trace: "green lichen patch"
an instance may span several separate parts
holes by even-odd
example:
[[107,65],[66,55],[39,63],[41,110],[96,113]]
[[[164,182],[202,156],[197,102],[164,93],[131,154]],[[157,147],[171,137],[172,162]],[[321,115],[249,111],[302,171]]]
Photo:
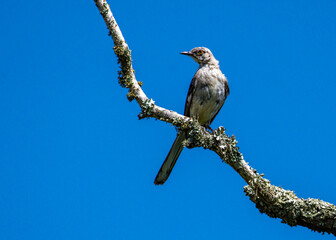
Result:
[[128,88],[132,87],[132,76],[133,72],[132,65],[131,52],[128,47],[124,48],[119,42],[119,44],[115,42],[115,46],[113,48],[116,55],[118,59],[118,64],[120,64],[120,69],[118,72],[118,78],[120,86],[124,88]]
[[336,226],[334,226],[336,219],[335,217],[336,209],[335,205],[328,203],[318,199],[312,199],[310,198],[306,199],[298,198],[294,192],[272,185],[269,181],[258,174],[255,178],[249,182],[249,185],[244,187],[244,191],[247,196],[249,196],[250,200],[254,202],[261,213],[265,213],[272,218],[278,218],[282,219],[282,223],[286,223],[290,226],[295,226],[299,225],[307,227],[314,231],[322,232],[335,233],[336,231]]
[[127,93],[127,98],[130,102],[134,100],[136,96],[133,91],[129,90],[128,95]]
[[141,106],[141,111],[139,115],[138,116],[139,120],[140,119],[148,118],[153,116],[153,111],[155,106],[155,102],[151,99],[146,99],[146,101],[142,104],[141,104],[140,108]]

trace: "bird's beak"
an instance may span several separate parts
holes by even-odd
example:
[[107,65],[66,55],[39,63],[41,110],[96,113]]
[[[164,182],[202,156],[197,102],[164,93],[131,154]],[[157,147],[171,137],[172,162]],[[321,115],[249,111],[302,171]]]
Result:
[[187,51],[183,51],[185,52],[181,52],[180,54],[190,56],[192,55],[192,53]]

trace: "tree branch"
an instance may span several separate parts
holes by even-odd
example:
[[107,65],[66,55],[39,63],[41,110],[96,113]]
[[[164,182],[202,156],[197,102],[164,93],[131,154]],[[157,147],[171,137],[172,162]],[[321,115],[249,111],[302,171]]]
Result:
[[122,87],[128,88],[129,92],[126,97],[131,101],[135,98],[141,108],[139,119],[148,118],[155,118],[172,124],[182,131],[186,133],[188,140],[186,144],[187,148],[200,147],[214,151],[222,160],[233,168],[245,181],[248,185],[244,187],[244,192],[256,206],[261,213],[265,213],[272,218],[281,218],[282,222],[292,226],[300,225],[308,228],[314,231],[330,233],[336,235],[336,208],[333,204],[317,199],[306,199],[298,198],[294,192],[271,185],[270,181],[264,178],[243,159],[243,155],[239,151],[235,137],[226,135],[224,127],[220,127],[211,134],[195,120],[155,105],[154,101],[146,96],[141,87],[142,83],[138,82],[135,77],[132,65],[131,52],[114,18],[109,6],[105,0],[94,0],[109,30],[114,42],[114,51],[117,56],[121,69],[119,72],[119,82]]

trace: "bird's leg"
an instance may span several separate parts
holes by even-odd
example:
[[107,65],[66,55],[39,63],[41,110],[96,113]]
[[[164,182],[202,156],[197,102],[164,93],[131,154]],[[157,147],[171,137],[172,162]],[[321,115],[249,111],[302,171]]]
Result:
[[[210,133],[215,133],[214,132],[214,131],[211,127],[206,125],[205,127],[208,131],[209,130]],[[212,132],[210,132],[210,131],[211,131]]]

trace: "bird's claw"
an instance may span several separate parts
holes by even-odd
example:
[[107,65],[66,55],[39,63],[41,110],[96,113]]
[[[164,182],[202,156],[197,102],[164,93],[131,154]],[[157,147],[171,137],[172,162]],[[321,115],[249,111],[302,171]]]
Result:
[[209,126],[204,127],[212,134],[214,133],[214,130]]

